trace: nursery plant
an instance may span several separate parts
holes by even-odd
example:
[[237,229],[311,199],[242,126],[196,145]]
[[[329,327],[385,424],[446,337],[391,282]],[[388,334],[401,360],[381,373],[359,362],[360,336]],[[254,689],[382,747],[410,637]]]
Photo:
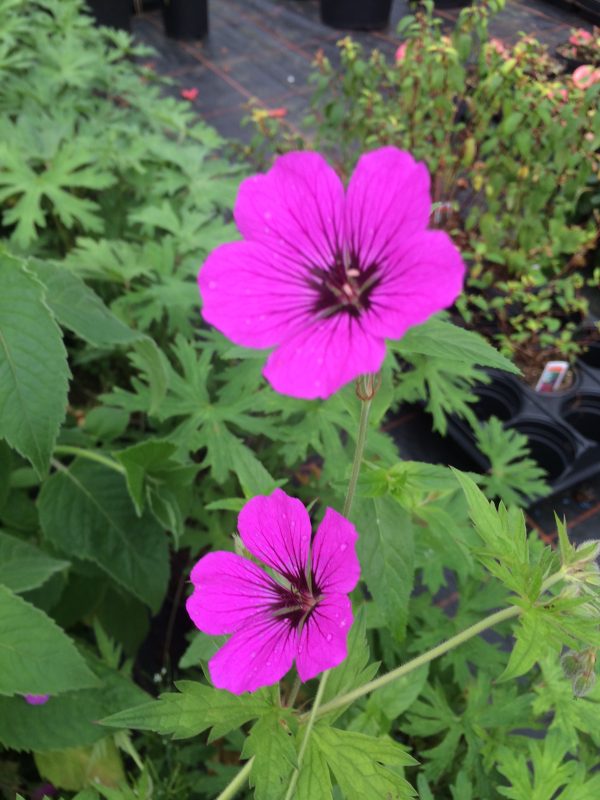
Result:
[[558,517],[559,549],[553,550],[528,531],[521,503],[545,490],[541,471],[523,455],[523,438],[489,432],[491,470],[483,475],[404,459],[384,427],[389,412],[407,399],[425,402],[442,430],[450,413],[473,419],[474,383],[488,380],[487,368],[517,373],[513,363],[478,334],[455,325],[445,311],[463,291],[464,257],[448,233],[431,226],[432,183],[424,157],[395,146],[365,147],[350,177],[316,152],[291,152],[257,175],[222,158],[222,141],[181,102],[167,98],[144,52],[127,35],[94,28],[77,0],[0,0],[1,137],[0,352],[0,790],[7,798],[274,798],[492,798],[584,800],[597,797],[600,694],[594,679],[598,634],[598,541],[574,544]]
[[[431,3],[424,3],[424,10],[402,19],[398,28],[400,45],[392,60],[376,50],[369,54],[351,37],[339,41],[339,68],[321,54],[315,64],[313,114],[307,118],[304,145],[329,153],[344,173],[349,173],[361,149],[389,144],[406,148],[426,163],[432,175],[432,224],[449,232],[470,264],[466,291],[458,304],[464,320],[516,358],[519,367],[539,376],[540,365],[558,354],[568,359],[579,350],[572,335],[589,310],[584,287],[598,288],[598,278],[583,269],[597,243],[598,221],[596,184],[598,173],[598,87],[588,76],[582,83],[564,69],[534,37],[524,35],[512,47],[488,35],[490,18],[504,3],[480,2],[462,10],[454,29],[446,35]],[[263,159],[268,141],[277,150],[302,147],[302,137],[285,135],[286,119],[260,120],[263,129],[255,142],[257,156]]]

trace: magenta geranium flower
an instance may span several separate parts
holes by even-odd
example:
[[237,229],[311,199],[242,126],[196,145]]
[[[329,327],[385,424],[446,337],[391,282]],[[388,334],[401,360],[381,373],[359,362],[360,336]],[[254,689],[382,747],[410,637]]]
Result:
[[238,694],[276,683],[290,670],[295,659],[299,676],[303,682],[341,663],[347,656],[346,638],[353,619],[348,593],[357,585],[360,569],[355,551],[356,531],[350,522],[329,507],[312,541],[310,518],[303,504],[277,488],[270,496],[256,496],[243,507],[238,519],[239,534],[247,550],[276,573],[274,577],[249,560],[231,552],[212,552],[200,559],[190,574],[195,589],[187,602],[187,610],[195,625],[208,635],[234,634],[209,662],[210,675],[215,686]]
[[36,695],[32,694],[25,694],[24,698],[28,704],[33,705],[42,705],[49,701],[50,695],[48,694]]
[[416,162],[409,153],[388,146],[361,156],[345,193],[342,182],[322,156],[314,152],[293,152],[280,157],[268,173],[248,178],[241,185],[233,214],[244,240],[222,245],[212,252],[198,275],[205,319],[240,346],[272,349],[263,373],[278,392],[302,398],[325,398],[359,375],[378,372],[385,355],[385,338],[399,339],[409,327],[425,322],[432,314],[452,304],[462,289],[464,262],[446,232],[428,229],[431,203],[426,165]]

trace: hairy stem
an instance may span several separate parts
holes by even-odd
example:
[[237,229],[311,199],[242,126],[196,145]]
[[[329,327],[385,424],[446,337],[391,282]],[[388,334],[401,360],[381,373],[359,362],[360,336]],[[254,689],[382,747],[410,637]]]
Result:
[[249,759],[241,770],[222,792],[218,796],[215,800],[229,800],[234,797],[237,792],[244,786],[250,774],[255,757],[254,756]]
[[[498,624],[521,614],[523,610],[520,606],[512,605],[505,609],[493,613],[482,620],[421,655],[393,670],[347,693],[337,697],[320,707],[316,715],[318,718],[347,705],[379,688],[385,686],[443,655],[484,631]],[[564,578],[564,571],[560,570],[545,581],[541,588],[540,595]],[[299,717],[300,722],[307,718],[306,714]]]
[[351,474],[342,512],[343,516],[348,517],[351,509],[357,484],[366,442],[368,427],[368,421],[372,399],[366,399],[361,402],[361,411],[355,451],[353,461]]
[[321,677],[314,703],[309,713],[308,720],[298,755],[298,765],[292,775],[285,798],[285,800],[292,800],[300,773],[301,766],[307,749],[314,724],[317,718],[318,712],[322,699],[330,670],[326,670]]
[[[369,415],[374,388],[374,379],[372,375],[359,379],[358,390],[361,400],[361,409],[359,427],[349,483],[342,511],[343,516],[348,517],[351,509],[361,467],[367,436]],[[315,721],[320,716],[319,711],[330,670],[326,670],[321,676],[320,681],[312,708],[305,717],[308,720],[298,755],[297,765],[292,774],[286,795],[284,800],[290,800],[293,796]],[[365,393],[363,397],[360,393],[363,389]]]
[[115,460],[95,451],[68,445],[56,445],[53,451],[55,455],[70,455],[87,459],[103,465],[121,474],[125,475],[125,469]]

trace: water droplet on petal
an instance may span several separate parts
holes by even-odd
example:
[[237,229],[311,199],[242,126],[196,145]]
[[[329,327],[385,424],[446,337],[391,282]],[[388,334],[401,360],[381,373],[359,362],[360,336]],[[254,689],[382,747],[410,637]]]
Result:
[[216,289],[218,284],[217,283],[216,281],[209,281],[208,288],[211,290]]
[[298,653],[301,653],[303,651],[303,647],[300,645],[298,648]]
[[342,622],[340,624],[340,628],[345,628],[347,623],[346,624],[346,620],[342,620]]
[[332,638],[333,638],[331,633],[329,633],[328,635],[327,633],[326,639],[328,642],[332,640]]
[[347,543],[344,543],[340,545],[340,551],[343,552],[347,549]]

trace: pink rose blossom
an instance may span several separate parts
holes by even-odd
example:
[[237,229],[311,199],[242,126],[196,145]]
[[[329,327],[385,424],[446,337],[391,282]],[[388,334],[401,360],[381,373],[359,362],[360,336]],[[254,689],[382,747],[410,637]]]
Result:
[[230,552],[212,552],[200,559],[190,574],[195,589],[187,602],[187,610],[197,628],[210,635],[233,634],[229,640],[209,661],[210,676],[215,686],[238,694],[276,683],[290,670],[295,659],[299,676],[303,682],[341,663],[347,656],[347,635],[353,620],[350,600],[347,595],[357,585],[360,569],[355,551],[356,531],[350,522],[329,507],[312,541],[310,518],[303,504],[277,488],[270,496],[258,496],[250,500],[239,513],[238,526],[242,541],[249,552],[276,572],[279,577],[275,579],[249,560]]
[[390,146],[362,155],[345,191],[336,173],[317,152],[292,152],[278,158],[268,173],[248,178],[241,185],[233,214],[244,240],[219,246],[209,256],[198,276],[205,319],[241,347],[273,348],[263,373],[277,392],[301,398],[326,398],[359,375],[378,372],[385,357],[385,338],[400,339],[409,327],[423,323],[434,313],[452,304],[461,291],[465,268],[459,253],[446,232],[428,229],[431,203],[428,169],[409,154]]
[[397,64],[405,60],[408,42],[402,42],[397,49],[395,55],[395,60]]
[[28,704],[33,705],[42,705],[48,702],[50,695],[48,694],[37,695],[31,694],[25,694],[24,698]]
[[584,29],[575,29],[569,39],[569,43],[576,46],[588,44],[592,41],[593,37],[591,33]]
[[572,80],[576,87],[583,90],[588,88],[600,81],[600,68],[596,68],[592,65],[582,65],[572,72]]

